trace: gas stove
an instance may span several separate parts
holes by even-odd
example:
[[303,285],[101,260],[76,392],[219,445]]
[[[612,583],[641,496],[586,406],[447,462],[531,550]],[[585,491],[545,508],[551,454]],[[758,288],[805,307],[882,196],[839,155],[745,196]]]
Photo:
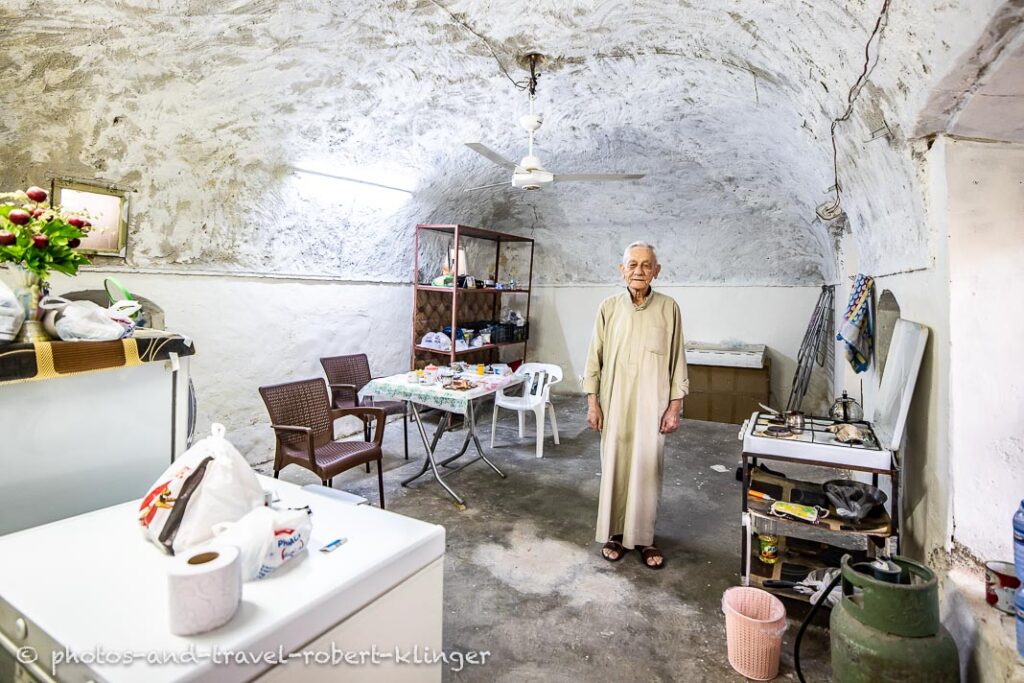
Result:
[[915,384],[928,339],[928,328],[900,318],[895,326],[883,376],[875,398],[873,414],[870,421],[857,423],[864,434],[863,442],[857,444],[841,442],[825,428],[833,424],[832,420],[820,418],[806,418],[803,432],[771,434],[769,427],[776,426],[770,414],[756,412],[744,423],[739,435],[745,453],[755,456],[760,454],[795,460],[809,461],[831,465],[887,470],[894,466],[894,452],[900,448]]
[[827,428],[840,424],[828,418],[816,417],[806,417],[803,429],[796,432],[786,429],[783,422],[770,413],[756,412],[744,423],[740,433],[744,451],[753,454],[773,455],[800,460],[823,462],[840,466],[849,465],[886,469],[891,466],[892,452],[880,446],[880,441],[871,424],[867,422],[852,423],[861,431],[861,440],[852,442],[842,442]]
[[755,425],[753,431],[753,435],[806,443],[823,444],[871,450],[880,450],[878,439],[869,423],[865,422],[850,423],[860,431],[861,437],[858,441],[842,442],[829,428],[842,424],[827,418],[813,417],[806,418],[804,428],[795,432],[785,427],[784,421],[768,413],[760,412],[756,414]]

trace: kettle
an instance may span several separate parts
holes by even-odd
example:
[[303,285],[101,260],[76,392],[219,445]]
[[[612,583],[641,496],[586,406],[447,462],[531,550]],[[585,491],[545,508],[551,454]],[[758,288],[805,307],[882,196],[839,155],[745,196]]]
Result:
[[848,396],[848,392],[844,390],[841,397],[836,399],[830,410],[830,418],[837,422],[843,423],[858,422],[863,420],[863,408],[856,400]]

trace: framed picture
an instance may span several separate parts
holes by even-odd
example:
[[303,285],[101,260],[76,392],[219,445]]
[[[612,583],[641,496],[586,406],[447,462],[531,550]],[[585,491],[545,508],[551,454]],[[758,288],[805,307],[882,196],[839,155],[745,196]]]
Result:
[[54,204],[60,205],[66,213],[82,212],[92,224],[91,232],[82,240],[78,251],[88,254],[121,257],[126,257],[129,210],[129,190],[109,183],[55,176],[52,180],[51,194]]

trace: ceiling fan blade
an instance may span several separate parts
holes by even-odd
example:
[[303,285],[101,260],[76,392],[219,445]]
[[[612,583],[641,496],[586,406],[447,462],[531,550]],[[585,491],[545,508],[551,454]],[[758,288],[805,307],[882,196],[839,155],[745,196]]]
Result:
[[504,186],[508,186],[511,184],[507,181],[505,182],[497,183],[480,186],[473,187],[464,189],[465,192],[473,191],[474,190],[485,189]]
[[645,174],[556,174],[553,179],[556,182],[589,181],[622,181],[637,180],[645,177]]
[[506,158],[482,144],[468,142],[464,145],[498,165],[513,171],[521,170],[517,164]]

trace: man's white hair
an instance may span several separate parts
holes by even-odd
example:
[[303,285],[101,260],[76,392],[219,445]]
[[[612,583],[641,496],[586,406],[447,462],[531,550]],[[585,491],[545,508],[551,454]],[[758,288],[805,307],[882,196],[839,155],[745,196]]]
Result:
[[623,252],[622,265],[628,264],[630,251],[637,248],[641,248],[649,250],[653,256],[656,264],[657,262],[657,255],[655,247],[650,243],[643,241],[635,241],[628,245]]

